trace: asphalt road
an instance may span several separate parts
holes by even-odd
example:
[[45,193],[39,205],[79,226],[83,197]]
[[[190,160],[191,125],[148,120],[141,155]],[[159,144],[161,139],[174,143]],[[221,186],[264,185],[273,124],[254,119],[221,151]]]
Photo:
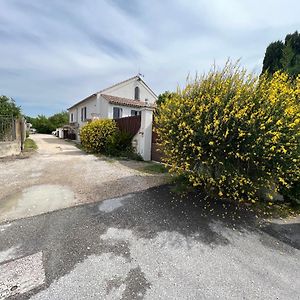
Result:
[[249,211],[227,204],[207,202],[197,195],[185,199],[171,194],[168,185],[118,198],[61,210],[0,224],[0,299],[67,299],[294,299],[300,299],[300,225],[298,220],[273,224],[262,223]]

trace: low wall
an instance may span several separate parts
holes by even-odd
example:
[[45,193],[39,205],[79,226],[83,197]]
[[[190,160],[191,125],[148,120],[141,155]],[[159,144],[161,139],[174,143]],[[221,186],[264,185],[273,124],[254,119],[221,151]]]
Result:
[[8,142],[0,142],[0,158],[15,155],[19,155],[21,152],[21,142],[19,141],[12,141]]

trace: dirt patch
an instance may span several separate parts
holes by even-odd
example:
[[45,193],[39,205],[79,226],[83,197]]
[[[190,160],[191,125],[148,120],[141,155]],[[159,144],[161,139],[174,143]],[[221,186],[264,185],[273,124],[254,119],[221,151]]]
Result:
[[[93,155],[86,154],[79,149],[72,143],[61,140],[53,136],[36,134],[31,136],[38,146],[37,153],[31,156],[26,159],[0,160],[0,182],[2,183],[0,189],[0,221],[7,217],[14,218],[18,217],[23,214],[19,210],[17,214],[7,210],[7,203],[12,204],[13,199],[21,199],[23,210],[30,209],[32,215],[82,203],[91,202],[112,198],[147,189],[151,187],[159,185],[167,181],[167,176],[164,174],[147,174],[141,170],[149,164],[142,162],[128,161],[124,162],[115,160],[113,163],[107,160],[99,158]],[[55,186],[59,189],[67,189],[73,193],[72,201],[60,198],[56,192],[49,192],[48,186]],[[40,209],[37,210],[30,208],[32,204],[30,199],[37,199],[36,195],[30,194],[31,188],[38,189],[39,201],[38,205]],[[11,205],[11,210],[17,210],[18,205]]]

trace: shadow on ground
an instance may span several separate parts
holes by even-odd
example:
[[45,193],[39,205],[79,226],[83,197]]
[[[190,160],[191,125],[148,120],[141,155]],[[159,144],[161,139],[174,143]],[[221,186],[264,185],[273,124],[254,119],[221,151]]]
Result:
[[299,250],[300,250],[300,223],[285,224],[283,223],[267,223],[262,229],[263,231],[279,240],[284,243],[289,245]]
[[[246,234],[250,232],[259,230],[256,225],[257,219],[254,213],[248,208],[206,199],[203,195],[191,194],[187,197],[181,197],[171,192],[169,186],[164,186],[119,198],[53,212],[23,220],[14,221],[0,236],[0,251],[21,245],[20,253],[25,256],[42,250],[47,281],[46,285],[23,296],[25,300],[31,295],[48,286],[55,280],[68,273],[80,262],[92,254],[99,255],[103,253],[113,253],[130,260],[130,250],[125,241],[117,241],[111,244],[101,240],[100,236],[106,233],[109,228],[125,229],[131,230],[137,238],[152,239],[162,232],[176,232],[187,238],[193,238],[213,248],[227,245],[231,242],[224,236],[212,229],[211,223],[218,223],[222,226]],[[300,224],[295,224],[293,230]]]

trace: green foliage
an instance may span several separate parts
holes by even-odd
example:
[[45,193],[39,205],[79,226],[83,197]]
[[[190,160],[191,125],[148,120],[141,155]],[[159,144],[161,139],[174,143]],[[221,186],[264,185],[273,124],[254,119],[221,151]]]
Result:
[[[202,187],[212,196],[223,198],[230,198],[237,201],[244,200],[254,202],[259,199],[260,192],[264,190],[277,192],[283,188],[289,189],[294,181],[299,180],[300,174],[300,75],[296,81],[291,80],[287,74],[278,72],[270,79],[265,74],[259,78],[232,64],[227,64],[223,70],[215,69],[192,82],[188,82],[186,87],[177,93],[160,106],[159,111],[156,117],[157,129],[161,146],[164,153],[164,162],[170,166],[170,172],[186,176],[192,185]],[[272,193],[268,193],[267,197],[272,201],[273,197]]]
[[263,67],[262,72],[268,72],[269,74],[273,74],[279,70],[283,70],[295,78],[300,72],[300,35],[297,31],[292,34],[288,34],[285,39],[285,42],[279,41],[272,43],[267,47],[263,63]]
[[127,132],[120,131],[118,128],[117,133],[115,148],[117,154],[118,153],[124,151],[132,151],[132,144],[131,144],[133,137],[133,135]]
[[284,45],[282,41],[277,41],[272,43],[268,46],[266,50],[265,55],[263,62],[263,66],[262,71],[263,73],[267,71],[271,74],[275,73],[277,71],[282,69],[282,61]]
[[105,119],[100,120],[96,120],[88,123],[81,128],[80,133],[81,144],[85,150],[92,153],[111,154],[117,146],[117,142],[118,130],[115,120]]
[[59,113],[57,113],[49,117],[48,119],[50,123],[55,129],[63,126],[69,123],[69,117],[68,112],[63,111]]
[[167,100],[171,98],[174,94],[173,92],[165,91],[165,92],[159,95],[157,100],[156,103],[158,106],[165,102]]
[[103,119],[90,122],[83,126],[80,132],[81,143],[83,148],[88,152],[92,153],[96,153],[136,160],[143,160],[140,155],[134,152],[131,144],[133,136],[126,132],[120,131],[115,121],[108,119]]
[[21,108],[15,104],[15,101],[11,98],[3,95],[1,96],[0,97],[0,115],[5,115],[17,117],[21,115]]
[[164,165],[157,163],[149,163],[149,164],[144,167],[143,166],[143,171],[149,173],[166,173],[167,171],[166,167]]
[[63,126],[64,125],[68,124],[68,113],[63,111],[63,112],[55,114],[49,117],[47,117],[43,115],[39,115],[35,118],[30,117],[26,117],[27,122],[31,123],[32,127],[36,129],[38,133],[50,133],[55,130],[55,129]]
[[296,204],[300,206],[300,181],[294,181],[287,189],[286,187],[282,188],[280,192],[284,195],[285,198],[291,202]]
[[34,140],[33,140],[29,138],[27,138],[24,143],[24,152],[30,152],[36,150],[37,150],[38,146],[37,148],[37,145]]

